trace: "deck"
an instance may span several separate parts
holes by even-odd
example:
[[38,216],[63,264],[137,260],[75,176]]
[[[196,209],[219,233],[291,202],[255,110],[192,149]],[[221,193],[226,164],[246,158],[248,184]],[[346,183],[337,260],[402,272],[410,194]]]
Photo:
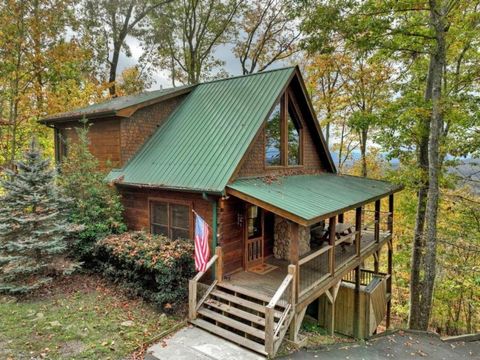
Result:
[[[224,278],[224,282],[270,298],[274,295],[287,274],[287,269],[289,262],[285,260],[281,260],[270,257],[264,261],[269,264],[277,267],[266,274],[262,274],[248,271],[241,271]],[[308,263],[300,269],[299,284],[299,291],[306,289],[315,281],[324,278],[328,278],[328,253],[324,253],[312,264]],[[335,250],[335,270],[343,268],[356,258],[355,246],[353,244],[344,246],[338,245]],[[373,232],[363,232],[361,242],[361,255],[368,250],[375,244],[374,236]],[[379,235],[381,239],[387,237],[386,232]],[[319,249],[312,249],[311,253]],[[308,253],[303,256],[308,256]]]

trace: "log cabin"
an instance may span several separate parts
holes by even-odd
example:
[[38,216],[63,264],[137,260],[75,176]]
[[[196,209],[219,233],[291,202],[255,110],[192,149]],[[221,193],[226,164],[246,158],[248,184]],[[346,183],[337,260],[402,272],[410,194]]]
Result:
[[55,130],[55,153],[58,162],[68,155],[68,142],[75,138],[75,129],[83,117],[91,124],[90,147],[102,167],[109,170],[107,180],[115,184],[122,198],[126,223],[131,230],[143,230],[173,238],[193,239],[194,213],[198,214],[209,224],[211,257],[206,272],[199,272],[189,283],[189,320],[192,324],[264,355],[274,356],[284,338],[298,344],[303,340],[298,333],[306,311],[332,334],[336,332],[360,338],[369,338],[383,320],[389,328],[392,288],[392,244],[394,196],[402,187],[382,181],[338,174],[329,152],[298,67],[289,67],[254,74],[212,81],[195,85],[149,92],[133,96],[118,97],[103,103],[46,118],[40,121]]

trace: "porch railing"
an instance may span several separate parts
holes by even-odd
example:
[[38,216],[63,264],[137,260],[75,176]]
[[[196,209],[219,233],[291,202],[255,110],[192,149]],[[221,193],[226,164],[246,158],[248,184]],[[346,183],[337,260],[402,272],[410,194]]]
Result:
[[[365,286],[369,285],[375,277],[379,277],[386,278],[388,274],[382,273],[376,273],[373,271],[364,269],[360,269],[360,285]],[[343,281],[351,283],[355,283],[355,270],[352,270],[344,275],[342,279]]]
[[[295,311],[296,297],[296,269],[295,265],[289,265],[288,269],[288,273],[270,301],[265,307],[265,351],[269,354],[274,354],[277,350],[283,337],[288,329],[288,324],[293,316]],[[277,323],[275,321],[275,314],[277,305],[281,305],[284,309]]]
[[325,245],[316,251],[302,258],[298,261],[299,277],[300,281],[299,288],[299,296],[301,296],[314,288],[323,281],[330,275],[329,263],[330,253],[333,247],[332,245]]
[[[214,255],[207,264],[205,271],[197,273],[195,277],[189,281],[189,319],[192,320],[196,319],[197,312],[200,307],[214,288],[215,288],[216,284],[222,280],[223,276],[223,259],[221,247],[217,247]],[[215,277],[208,280],[203,278],[204,276],[215,263]],[[204,281],[201,282],[202,278]]]

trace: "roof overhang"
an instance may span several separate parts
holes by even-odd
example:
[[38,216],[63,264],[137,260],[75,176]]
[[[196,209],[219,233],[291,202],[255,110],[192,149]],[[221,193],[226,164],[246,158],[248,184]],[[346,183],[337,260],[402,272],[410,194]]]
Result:
[[304,226],[309,226],[327,218],[337,215],[390,195],[403,189],[401,186],[382,181],[359,177],[324,173],[316,175],[300,175],[279,177],[275,179],[267,178],[256,178],[240,179],[227,186],[227,193],[279,215]]
[[86,117],[89,120],[99,119],[111,117],[122,117],[127,118],[133,115],[138,110],[147,106],[153,105],[157,103],[162,102],[181,95],[187,94],[193,90],[194,86],[186,86],[178,89],[178,90],[169,92],[165,94],[149,100],[143,101],[127,106],[121,106],[116,108],[104,109],[100,111],[93,111],[89,112],[87,107],[86,111],[82,111],[82,109],[53,115],[47,117],[39,120],[38,122],[47,125],[54,125],[58,123],[73,122],[81,120]]

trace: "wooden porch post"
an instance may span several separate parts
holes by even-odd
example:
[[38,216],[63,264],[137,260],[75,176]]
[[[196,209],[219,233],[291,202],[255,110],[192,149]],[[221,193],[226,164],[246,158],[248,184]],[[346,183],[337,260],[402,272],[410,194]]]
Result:
[[335,232],[336,225],[336,217],[334,216],[329,219],[329,243],[331,247],[330,251],[329,252],[329,269],[332,276],[334,276],[335,272],[335,253],[336,231]]
[[355,268],[355,282],[354,303],[354,319],[353,323],[354,327],[353,331],[355,339],[356,338],[360,338],[360,294],[360,275],[361,267],[359,266]]
[[381,249],[378,250],[373,253],[374,259],[374,273],[377,274],[378,274],[379,270],[379,261]]
[[216,276],[216,280],[220,283],[222,280],[223,282],[223,252],[221,247],[219,246],[217,246],[215,252],[218,258],[216,262],[216,272],[215,270]]
[[360,257],[361,251],[361,240],[362,234],[361,236],[362,220],[362,209],[363,208],[360,207],[356,208],[355,223],[356,236],[355,237],[356,253],[358,257]]
[[391,308],[392,286],[393,264],[393,223],[394,201],[394,196],[392,193],[389,197],[389,229],[391,236],[388,242],[387,271],[389,276],[387,280],[387,294],[389,294],[387,305],[386,323],[386,327],[388,330],[390,326],[391,316]]
[[335,331],[335,305],[337,296],[341,282],[340,281],[330,289],[325,292],[326,300],[326,320],[325,324],[329,335],[333,336]]
[[[292,320],[290,324],[289,335],[290,340],[294,342],[298,342],[298,332],[299,326],[298,322],[302,319],[296,312],[295,305],[298,301],[298,297],[301,278],[300,279],[299,263],[298,265],[299,257],[299,252],[298,248],[299,238],[299,224],[290,221],[291,236],[292,242],[290,245],[290,266],[293,266],[295,270],[295,277],[292,286],[293,293],[291,297],[292,305],[294,308],[294,315]],[[294,270],[292,267],[289,267],[289,272]]]
[[380,216],[381,204],[381,200],[376,200],[375,203],[375,219],[374,232],[374,236],[375,242],[379,243],[377,242],[379,242],[380,235],[379,237],[380,231]]

